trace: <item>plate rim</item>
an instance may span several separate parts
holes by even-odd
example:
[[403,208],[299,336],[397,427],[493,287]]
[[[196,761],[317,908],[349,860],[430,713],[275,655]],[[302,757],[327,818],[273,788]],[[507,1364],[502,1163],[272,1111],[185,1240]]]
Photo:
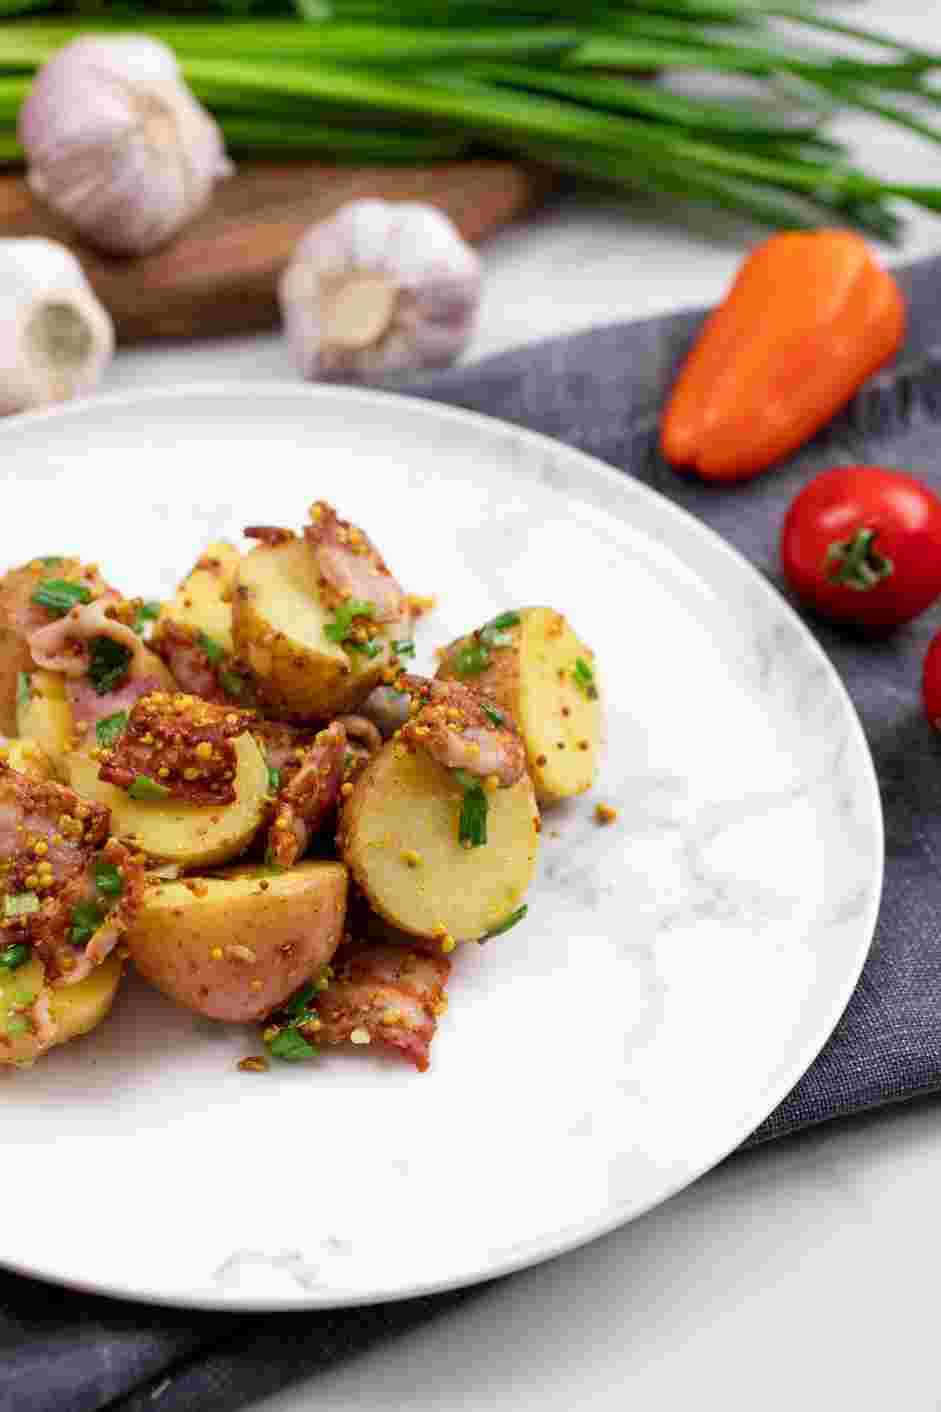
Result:
[[[243,406],[267,398],[396,405],[413,416],[458,423],[477,430],[484,438],[513,436],[535,451],[558,453],[560,449],[586,477],[605,480],[616,495],[629,478],[634,493],[653,501],[680,524],[747,573],[760,599],[772,605],[799,634],[803,646],[818,661],[844,710],[850,732],[862,748],[868,806],[866,819],[875,843],[874,882],[867,907],[858,922],[860,936],[852,966],[836,992],[821,1034],[801,1047],[798,1057],[749,1109],[731,1139],[704,1163],[694,1163],[652,1196],[603,1219],[576,1223],[544,1239],[539,1246],[475,1268],[391,1290],[339,1295],[299,1290],[296,1296],[222,1294],[209,1291],[171,1294],[67,1275],[0,1256],[0,1269],[72,1290],[157,1307],[238,1313],[289,1313],[307,1310],[351,1308],[376,1303],[388,1303],[465,1288],[511,1275],[573,1251],[636,1220],[678,1195],[730,1156],[793,1089],[826,1045],[850,1002],[871,949],[881,905],[885,870],[885,830],[880,788],[870,747],[856,707],[836,667],[794,607],[745,555],[688,510],[625,471],[559,439],[502,418],[392,389],[331,384],[299,384],[275,380],[201,379],[95,395],[52,407],[21,413],[0,421],[0,445],[22,428],[59,423],[112,408],[125,410],[136,405],[202,397],[233,398]],[[568,488],[561,494],[578,502],[578,495]]]

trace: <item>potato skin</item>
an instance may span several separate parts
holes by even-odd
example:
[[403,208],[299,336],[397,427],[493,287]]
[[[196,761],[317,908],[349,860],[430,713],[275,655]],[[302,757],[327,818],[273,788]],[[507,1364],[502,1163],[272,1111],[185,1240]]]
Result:
[[152,884],[145,895],[143,907],[127,935],[126,944],[137,969],[162,992],[185,1007],[213,1019],[234,1022],[257,1021],[272,1011],[331,959],[343,935],[347,890],[347,871],[340,863],[307,861],[282,874],[261,866],[242,866],[208,877]]
[[236,738],[237,769],[235,802],[226,806],[196,805],[175,798],[164,801],[133,801],[126,792],[98,779],[99,764],[85,752],[75,751],[66,757],[70,786],[85,798],[105,805],[112,810],[112,833],[155,859],[192,868],[204,868],[227,862],[245,851],[265,819],[268,810],[269,786],[267,765],[255,738],[248,732]]
[[438,679],[461,681],[482,691],[510,714],[518,724],[526,747],[528,766],[540,803],[550,804],[589,790],[596,774],[601,738],[601,713],[599,696],[589,697],[576,683],[572,673],[579,658],[594,667],[594,653],[577,637],[563,615],[549,608],[533,607],[520,610],[520,623],[506,631],[512,642],[504,648],[490,648],[490,665],[481,673],[469,678],[460,677],[453,668],[454,655],[469,639],[460,638],[446,648],[444,659],[436,674]]
[[66,694],[65,677],[61,673],[32,669],[28,674],[27,690],[21,693],[17,702],[17,732],[20,737],[34,740],[51,762],[56,776],[64,780],[67,776],[65,761],[72,740],[73,730],[72,710]]
[[233,635],[237,654],[252,672],[259,695],[274,715],[299,720],[323,720],[350,710],[362,702],[379,681],[389,658],[386,650],[370,660],[364,654],[348,653],[325,637],[324,628],[335,615],[321,603],[315,559],[305,540],[294,539],[278,544],[260,544],[241,560],[232,606]]
[[[107,1015],[112,1007],[124,970],[124,958],[115,951],[84,980],[73,986],[48,988],[51,1015],[57,1026],[57,1036],[52,1047],[56,1047],[95,1028]],[[0,1065],[28,1066],[48,1050],[40,1046],[33,1034],[11,1037],[5,1034],[5,1019],[11,1003],[18,992],[30,991],[35,994],[44,989],[45,972],[40,959],[33,957],[12,973],[0,968]]]
[[5,754],[6,763],[14,770],[34,780],[43,781],[55,779],[55,772],[48,756],[39,744],[33,740],[16,738],[7,740],[0,751],[0,759]]
[[540,821],[531,781],[525,774],[514,786],[488,793],[488,844],[468,849],[460,844],[457,829],[464,795],[450,773],[421,750],[406,752],[398,742],[389,742],[375,755],[356,780],[342,813],[338,841],[342,856],[372,909],[400,931],[432,941],[448,934],[456,940],[478,940],[501,923],[519,905],[532,878],[538,854]]
[[229,655],[234,652],[231,605],[241,554],[231,543],[220,541],[208,545],[173,597],[162,604],[155,632],[159,636],[161,624],[168,621],[205,633]]

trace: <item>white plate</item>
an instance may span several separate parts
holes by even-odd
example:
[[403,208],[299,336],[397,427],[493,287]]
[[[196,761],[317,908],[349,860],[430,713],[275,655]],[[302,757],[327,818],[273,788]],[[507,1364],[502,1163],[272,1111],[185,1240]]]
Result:
[[[416,1294],[507,1272],[579,1245],[667,1198],[726,1155],[772,1110],[814,1058],[846,1004],[870,944],[881,882],[882,826],[875,776],[858,720],[833,670],[799,620],[757,573],[706,528],[630,479],[554,442],[477,416],[372,392],[228,384],[105,399],[11,421],[0,428],[3,488],[0,564],[74,549],[129,593],[167,593],[210,537],[236,536],[247,522],[300,524],[312,499],[324,496],[371,532],[409,590],[440,595],[440,608],[420,629],[417,668],[433,668],[432,648],[511,605],[548,603],[564,611],[598,654],[607,707],[608,748],[597,791],[545,816],[542,855],[527,920],[496,943],[459,952],[428,1074],[370,1057],[337,1055],[255,1076],[236,1071],[237,1058],[259,1047],[251,1032],[199,1020],[132,982],[103,1027],[1,1085],[3,1150],[30,1191],[28,1205],[0,1228],[0,1261],[13,1269],[88,1289],[182,1305],[271,1309],[341,1305]],[[597,799],[619,808],[617,824],[602,829],[592,819]]]

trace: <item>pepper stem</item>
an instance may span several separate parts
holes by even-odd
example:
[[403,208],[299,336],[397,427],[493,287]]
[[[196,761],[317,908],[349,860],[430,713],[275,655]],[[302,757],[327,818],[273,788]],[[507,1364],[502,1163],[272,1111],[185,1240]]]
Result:
[[873,546],[879,530],[863,527],[856,531],[852,539],[830,543],[826,554],[827,576],[830,581],[860,592],[867,592],[892,575],[894,568],[893,561],[877,552]]

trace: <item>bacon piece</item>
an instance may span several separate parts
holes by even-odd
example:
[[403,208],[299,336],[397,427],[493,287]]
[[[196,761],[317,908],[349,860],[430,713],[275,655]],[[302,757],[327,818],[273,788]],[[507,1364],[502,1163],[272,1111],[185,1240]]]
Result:
[[116,594],[110,593],[87,604],[78,604],[62,617],[33,632],[28,639],[28,646],[34,662],[41,669],[61,672],[70,678],[87,675],[89,664],[89,644],[94,638],[106,637],[128,649],[131,654],[127,675],[132,675],[136,666],[138,675],[146,674],[145,647],[130,625],[117,615],[123,613],[127,616],[130,606]]
[[343,726],[335,722],[316,735],[302,762],[295,762],[300,767],[292,769],[287,781],[282,778],[268,835],[267,857],[282,868],[292,867],[305,853],[312,837],[336,804],[344,774],[347,739]]
[[334,509],[324,501],[317,501],[310,508],[311,524],[304,527],[304,536],[313,551],[325,594],[334,607],[349,598],[367,601],[373,605],[373,621],[385,624],[402,622],[402,635],[407,637],[410,618],[406,596],[379,553],[362,530],[338,517]]
[[254,539],[269,546],[276,546],[293,540],[295,536],[294,531],[274,526],[251,526],[242,530],[245,537]]
[[99,778],[126,790],[142,775],[160,784],[172,797],[196,804],[220,805],[234,802],[237,761],[232,739],[244,733],[255,719],[254,712],[213,704],[191,695],[155,692],[140,699],[131,710],[126,729],[111,749],[101,751]]
[[227,653],[214,662],[201,642],[198,630],[169,619],[162,619],[149,643],[150,648],[163,659],[182,691],[222,705],[234,702],[244,708],[254,707],[254,699],[247,676],[235,657]]
[[268,768],[280,772],[282,784],[299,769],[306,751],[314,742],[318,733],[317,728],[296,726],[284,722],[259,719],[252,726],[253,733],[264,751]]
[[422,748],[447,769],[460,769],[479,777],[496,777],[501,787],[509,787],[521,779],[526,767],[525,748],[514,722],[505,712],[498,712],[503,724],[496,724],[484,709],[489,703],[472,688],[458,682],[431,680],[404,674],[397,679],[397,685],[412,696],[412,715],[399,734],[408,744]]
[[436,1031],[438,1018],[447,1009],[446,983],[450,973],[450,964],[443,956],[431,956],[413,948],[382,942],[365,944],[347,944],[338,951],[333,961],[334,975],[327,990],[317,997],[315,1006],[322,1027],[310,1037],[317,1042],[332,1045],[349,1041],[356,1031],[365,1032],[371,1042],[411,1060],[422,1073],[429,1067],[430,1047]]
[[77,727],[82,723],[91,726],[101,720],[123,711],[128,713],[141,697],[161,688],[162,682],[154,675],[145,675],[128,680],[118,688],[103,695],[99,694],[87,678],[68,677],[65,684],[67,697],[72,709],[73,721]]
[[390,738],[409,718],[410,698],[407,692],[402,691],[391,685],[380,685],[373,690],[359,709],[360,713],[375,725],[384,739]]

